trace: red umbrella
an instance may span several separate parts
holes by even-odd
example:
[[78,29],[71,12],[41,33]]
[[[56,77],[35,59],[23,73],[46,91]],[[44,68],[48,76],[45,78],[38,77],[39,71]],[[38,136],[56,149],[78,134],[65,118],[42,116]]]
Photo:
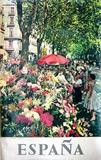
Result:
[[41,65],[48,64],[68,64],[70,61],[70,59],[69,59],[57,54],[58,55],[52,54],[48,55],[47,55],[41,58],[37,61],[37,64]]

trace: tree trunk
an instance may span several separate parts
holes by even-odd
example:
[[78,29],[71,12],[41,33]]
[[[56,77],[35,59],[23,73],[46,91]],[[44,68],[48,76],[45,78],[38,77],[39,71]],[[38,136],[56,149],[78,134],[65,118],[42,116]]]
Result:
[[18,16],[18,23],[21,31],[22,33],[22,0],[16,0],[17,4],[17,8]]
[[55,50],[54,46],[54,42],[53,41],[52,48],[52,54],[54,54]]
[[38,37],[37,42],[37,47],[38,59],[41,57],[41,47],[43,39],[39,39]]
[[22,38],[22,49],[21,56],[25,58],[26,60],[28,58],[29,46],[29,38],[30,34],[28,33],[23,33]]

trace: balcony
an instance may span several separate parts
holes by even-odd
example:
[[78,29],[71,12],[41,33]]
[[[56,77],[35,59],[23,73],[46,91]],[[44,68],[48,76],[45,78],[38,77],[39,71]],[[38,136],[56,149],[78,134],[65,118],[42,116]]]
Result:
[[5,36],[5,40],[10,40],[21,41],[23,39],[21,37],[15,36]]
[[9,27],[15,27],[15,24],[14,23],[10,23],[6,26]]
[[14,48],[12,47],[5,47],[5,50],[8,51],[14,51]]

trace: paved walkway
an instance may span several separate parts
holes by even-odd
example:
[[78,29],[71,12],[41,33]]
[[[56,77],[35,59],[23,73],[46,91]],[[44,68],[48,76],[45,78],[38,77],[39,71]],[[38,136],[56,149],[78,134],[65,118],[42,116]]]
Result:
[[100,136],[101,138],[101,70],[96,70],[94,71],[96,75],[96,83],[94,88],[97,94],[97,98],[99,107],[97,108],[99,108],[96,112],[96,118],[95,122],[92,122],[92,126],[94,131],[94,136]]

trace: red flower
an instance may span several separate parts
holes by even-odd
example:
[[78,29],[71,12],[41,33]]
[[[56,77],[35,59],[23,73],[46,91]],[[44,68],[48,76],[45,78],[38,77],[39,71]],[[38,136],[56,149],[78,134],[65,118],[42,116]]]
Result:
[[77,133],[75,133],[75,137],[79,137],[81,136]]
[[31,86],[31,90],[34,92],[36,92],[39,88],[36,86],[32,87]]
[[43,114],[44,110],[42,107],[37,107],[31,110],[38,113],[41,114],[39,115]]
[[75,134],[75,131],[73,130],[71,130],[67,132],[65,136],[68,137],[69,137]]
[[49,92],[50,91],[44,91],[43,94],[44,95],[46,96]]
[[42,114],[41,114],[40,118],[42,123],[46,125],[47,127],[51,127],[53,123],[54,118],[53,115],[49,114],[51,113],[46,112]]
[[77,125],[76,123],[73,123],[73,127],[72,125],[73,129],[76,129]]

